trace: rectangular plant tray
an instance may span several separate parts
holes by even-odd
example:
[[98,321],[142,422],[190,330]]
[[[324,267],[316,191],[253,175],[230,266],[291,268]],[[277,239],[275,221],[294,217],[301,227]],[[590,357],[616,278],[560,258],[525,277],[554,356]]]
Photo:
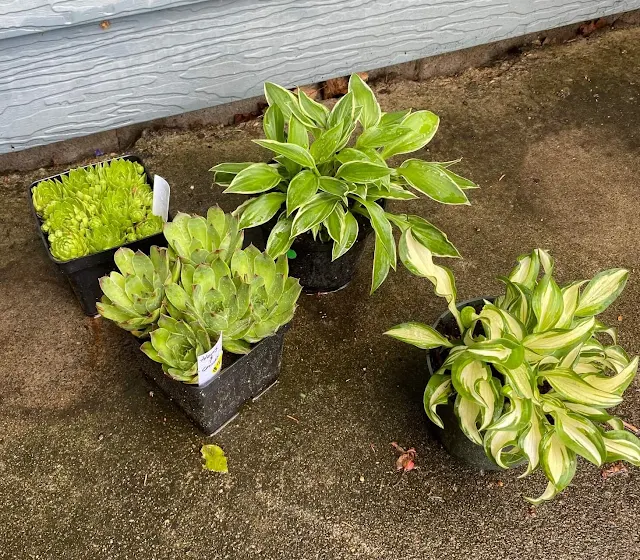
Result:
[[249,353],[240,357],[230,365],[222,370],[204,386],[186,384],[172,379],[164,373],[159,365],[150,361],[150,367],[144,372],[189,418],[198,428],[208,435],[214,434],[234,418],[246,402],[257,398],[277,381],[280,369],[284,337],[289,325],[284,325],[276,334],[257,343]]
[[[29,188],[29,202],[38,227],[38,230],[50,260],[54,263],[62,274],[66,276],[85,314],[89,316],[97,315],[96,303],[100,300],[102,294],[98,279],[117,269],[114,260],[114,255],[119,247],[115,247],[104,251],[68,261],[58,261],[51,253],[47,237],[42,230],[42,222],[33,205],[32,196],[33,188],[43,181],[51,179],[58,179],[72,171],[68,170],[60,174],[38,180],[31,184]],[[161,232],[152,236],[123,245],[135,251],[140,250],[148,254],[151,246],[155,245],[163,247],[167,246],[163,233]],[[147,182],[153,190],[153,182],[141,158],[134,155],[128,155],[123,157],[113,158],[107,161],[123,159],[138,163],[144,167]],[[91,164],[77,169],[83,169],[96,164]]]

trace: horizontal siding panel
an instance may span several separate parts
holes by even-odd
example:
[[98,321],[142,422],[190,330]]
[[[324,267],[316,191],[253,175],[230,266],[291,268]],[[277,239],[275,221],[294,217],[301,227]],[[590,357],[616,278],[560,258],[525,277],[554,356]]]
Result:
[[212,0],[119,18],[105,31],[97,25],[82,25],[0,40],[0,154],[259,95],[266,79],[290,86],[309,83],[362,70],[369,70],[597,17],[640,8],[640,0],[249,0]]
[[12,37],[48,31],[58,28],[67,27],[81,24],[96,23],[113,18],[121,17],[199,2],[207,0],[94,0],[90,2],[86,0],[0,0],[0,40]]

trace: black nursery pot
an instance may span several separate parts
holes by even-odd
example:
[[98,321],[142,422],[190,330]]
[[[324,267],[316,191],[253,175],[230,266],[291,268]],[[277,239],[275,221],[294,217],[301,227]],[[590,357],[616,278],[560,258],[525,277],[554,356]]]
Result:
[[[358,214],[354,214],[359,226],[358,236],[352,247],[337,260],[332,261],[333,241],[324,242],[313,238],[312,234],[308,232],[297,237],[290,248],[296,253],[295,257],[289,257],[289,275],[299,279],[304,292],[308,294],[318,294],[335,292],[344,288],[353,280],[358,265],[362,257],[368,236],[374,231],[369,220]],[[269,234],[278,219],[274,219],[259,227],[262,239],[261,250],[265,247]],[[384,200],[379,202],[384,209]]]
[[[454,412],[454,399],[449,399],[448,403],[438,406],[437,411],[444,425],[443,430],[431,422],[429,424],[435,434],[450,455],[478,469],[494,471],[504,470],[487,457],[483,447],[469,440],[459,426],[457,418]],[[447,311],[439,317],[433,325],[434,329],[446,337],[452,339],[460,337],[459,329],[455,319],[451,312]],[[447,349],[438,348],[428,351],[427,362],[429,376],[433,375],[441,366],[449,353]],[[481,311],[484,305],[484,299],[494,302],[495,297],[488,297],[465,301],[456,306],[460,310],[467,306],[473,307],[477,313]]]
[[224,368],[204,386],[186,384],[172,379],[164,373],[159,366],[145,370],[145,374],[184,412],[195,425],[207,435],[213,435],[233,419],[247,401],[256,399],[277,382],[280,369],[284,336],[290,326],[284,325],[276,334],[257,343],[248,354],[241,356],[230,365]]
[[[114,253],[121,247],[115,247],[107,250],[68,261],[58,261],[51,253],[47,237],[42,230],[43,221],[38,215],[33,205],[32,196],[33,189],[41,182],[49,179],[60,180],[62,176],[68,175],[71,170],[67,170],[63,173],[36,181],[29,186],[29,203],[36,221],[40,235],[50,260],[56,265],[58,269],[68,280],[79,302],[84,313],[89,316],[94,316],[98,314],[96,304],[102,296],[102,291],[99,284],[99,279],[117,269],[114,260]],[[161,232],[152,236],[123,245],[135,251],[139,250],[148,253],[152,245],[163,247],[168,246],[164,236]],[[133,154],[109,160],[123,159],[135,162],[144,166],[141,158]],[[148,183],[153,189],[153,183],[146,167],[145,174]],[[92,166],[91,165],[81,167],[81,169]]]

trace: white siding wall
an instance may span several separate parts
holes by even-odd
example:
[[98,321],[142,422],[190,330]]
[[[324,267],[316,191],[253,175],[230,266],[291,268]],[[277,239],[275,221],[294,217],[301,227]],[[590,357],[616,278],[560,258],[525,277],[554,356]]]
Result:
[[[265,79],[291,86],[394,64],[594,18],[640,8],[640,0],[110,0],[97,0],[89,10],[84,0],[11,0],[0,5],[0,154],[259,95]],[[98,23],[109,18],[111,25],[103,30]]]

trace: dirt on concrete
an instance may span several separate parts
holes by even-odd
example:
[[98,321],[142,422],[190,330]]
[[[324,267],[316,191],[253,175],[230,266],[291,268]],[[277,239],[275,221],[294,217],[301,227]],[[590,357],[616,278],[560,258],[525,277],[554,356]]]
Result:
[[[366,255],[353,284],[341,292],[321,297],[304,296],[286,341],[280,383],[213,439],[204,437],[141,374],[150,364],[127,334],[108,322],[84,317],[70,290],[46,257],[27,204],[27,184],[60,169],[43,169],[33,173],[0,176],[0,504],[0,558],[38,559],[353,559],[527,559],[636,560],[640,555],[640,472],[631,466],[626,475],[603,479],[598,469],[582,460],[573,484],[554,501],[532,510],[521,496],[541,494],[546,482],[541,474],[520,480],[517,472],[481,473],[451,459],[430,433],[421,403],[426,374],[424,352],[382,336],[387,327],[406,320],[432,322],[445,308],[426,282],[399,268],[373,296],[369,296],[371,254]],[[465,257],[450,264],[456,273],[460,300],[495,293],[500,289],[495,277],[509,271],[517,255],[539,246],[553,252],[560,282],[589,277],[602,268],[621,266],[632,271],[626,292],[604,318],[619,328],[621,341],[631,354],[640,352],[640,233],[634,229],[638,211],[640,136],[640,29],[624,29],[558,46],[534,49],[487,68],[423,82],[390,79],[373,84],[384,109],[428,108],[441,116],[440,132],[421,156],[438,161],[464,157],[457,169],[483,187],[470,193],[471,207],[444,207],[423,199],[392,207],[425,216],[446,231]],[[173,209],[200,213],[217,202],[230,211],[239,201],[211,185],[210,167],[220,161],[268,160],[268,154],[249,141],[262,135],[259,121],[239,126],[146,134],[135,147],[152,171],[165,177],[173,187]],[[202,471],[199,449],[204,442],[221,444],[230,459],[228,476]],[[417,450],[416,470],[400,476],[395,470],[394,441]],[[635,381],[618,413],[634,425],[640,424],[640,384]]]

